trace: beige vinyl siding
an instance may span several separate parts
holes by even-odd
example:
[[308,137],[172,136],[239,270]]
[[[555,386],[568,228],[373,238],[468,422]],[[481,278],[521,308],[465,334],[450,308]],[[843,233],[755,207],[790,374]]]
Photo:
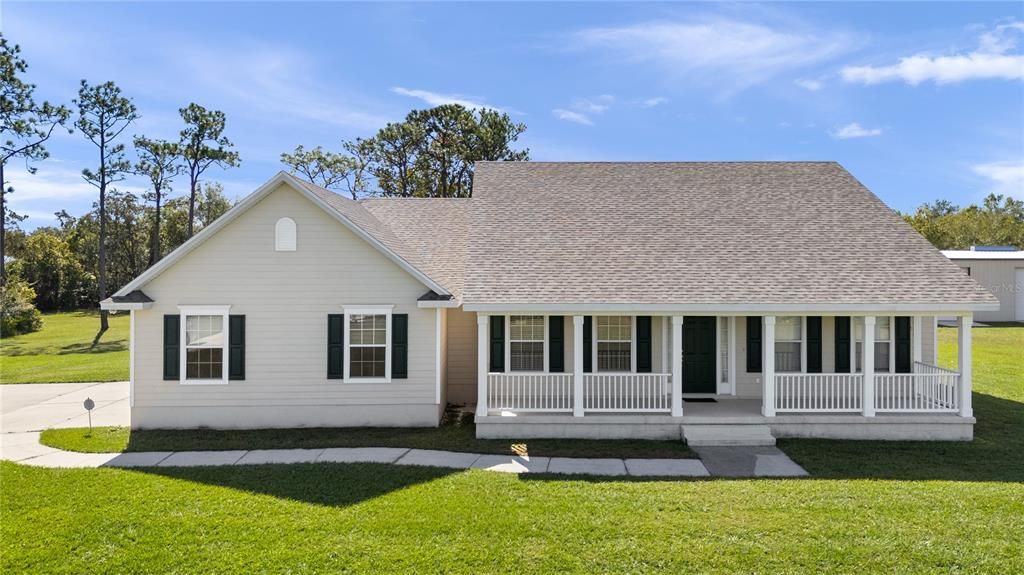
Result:
[[1016,291],[1024,289],[1024,285],[1020,286],[1016,285],[1016,268],[1024,268],[1024,260],[990,260],[968,259],[952,259],[967,274],[966,268],[970,268],[970,276],[995,296],[999,301],[1000,308],[996,311],[979,311],[974,313],[974,320],[980,322],[1014,321],[1016,316]]
[[447,402],[455,404],[475,404],[477,395],[477,316],[475,312],[467,312],[459,308],[447,309],[447,387]]
[[[411,406],[379,418],[379,425],[436,425],[435,374],[435,310],[417,308],[417,299],[427,288],[328,214],[289,187],[281,186],[141,289],[156,301],[152,309],[136,312],[135,401],[133,427],[147,426],[146,417],[165,423],[171,413],[180,417],[181,426],[247,427],[250,423],[245,407],[311,406],[309,421],[303,419],[303,409],[282,410],[282,418],[269,426],[345,425],[348,410],[338,409],[334,418],[329,406]],[[246,379],[222,385],[186,385],[162,379],[163,315],[179,313],[178,305],[231,305],[230,313],[246,315]],[[393,313],[409,314],[408,379],[395,379],[388,383],[346,383],[326,378],[328,313],[343,313],[342,305],[393,305]],[[280,253],[274,249],[274,225],[280,217],[291,217],[297,224],[297,251]],[[267,426],[265,415],[259,425]]]
[[922,327],[922,362],[934,365],[938,365],[937,358],[937,351],[935,347],[936,327],[936,320],[935,316],[924,316],[921,321]]

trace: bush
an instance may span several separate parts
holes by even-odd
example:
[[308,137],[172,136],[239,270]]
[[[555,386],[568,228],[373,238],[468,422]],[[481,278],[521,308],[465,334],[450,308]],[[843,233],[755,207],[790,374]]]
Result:
[[42,326],[42,318],[40,313],[35,307],[33,303],[36,296],[35,292],[24,280],[13,276],[8,278],[7,283],[0,292],[0,332],[0,336],[5,337],[38,331]]

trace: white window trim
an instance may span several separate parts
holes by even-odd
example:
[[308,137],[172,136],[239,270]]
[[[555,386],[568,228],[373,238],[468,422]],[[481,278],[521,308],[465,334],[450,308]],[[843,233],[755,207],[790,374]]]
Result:
[[[342,383],[391,383],[392,379],[391,367],[392,347],[392,319],[393,305],[342,305],[344,313],[343,327],[344,333],[343,366],[343,376]],[[385,354],[385,377],[350,377],[350,350],[352,346],[350,332],[350,315],[386,315]]]
[[799,317],[801,320],[801,336],[799,340],[780,340],[778,337],[778,329],[776,326],[776,336],[775,343],[795,343],[799,341],[800,345],[800,371],[783,371],[776,369],[776,373],[807,373],[807,316],[777,316],[777,320],[786,317]]
[[[229,366],[229,350],[230,334],[229,319],[230,305],[191,305],[187,306],[178,306],[180,316],[179,325],[180,332],[179,339],[179,372],[180,376],[179,383],[183,385],[226,385],[230,382],[228,378]],[[222,372],[222,379],[187,379],[187,348],[186,329],[188,316],[203,316],[201,315],[213,316],[220,315],[223,319]]]
[[[504,340],[505,344],[504,348],[506,373],[512,373],[524,375],[535,374],[546,374],[550,372],[549,361],[550,357],[549,350],[550,348],[549,343],[550,339],[549,328],[550,316],[545,314],[527,313],[518,313],[514,314],[505,314],[504,329]],[[543,348],[543,371],[513,371],[511,364],[511,344],[512,342],[510,333],[511,316],[522,317],[539,316],[543,318],[544,333]],[[535,340],[516,340],[519,341],[537,341]]]
[[[627,315],[619,316],[614,316],[604,315],[600,316],[594,315],[592,320],[591,331],[592,348],[591,352],[592,358],[592,369],[593,373],[613,374],[636,374],[636,369],[637,354],[636,347],[637,342],[636,333],[636,316]],[[599,344],[597,324],[598,324],[598,317],[626,317],[630,318],[630,340],[631,358],[629,371],[602,371],[598,369],[598,352]],[[620,340],[604,340],[607,341],[622,341]]]

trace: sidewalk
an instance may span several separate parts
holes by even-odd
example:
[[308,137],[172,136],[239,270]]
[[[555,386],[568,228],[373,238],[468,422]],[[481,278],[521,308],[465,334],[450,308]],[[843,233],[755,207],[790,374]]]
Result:
[[701,457],[713,459],[707,465],[700,459],[610,459],[543,457],[530,457],[397,448],[343,448],[160,452],[139,452],[112,454],[97,454],[68,452],[39,444],[39,431],[0,434],[0,458],[28,465],[65,468],[134,467],[175,467],[313,463],[375,463],[428,466],[458,469],[476,469],[515,474],[536,473],[605,476],[667,477],[710,477],[709,466],[717,475],[736,476],[737,465],[729,465],[727,470],[715,461],[719,456],[734,459],[752,455],[754,463],[741,466],[752,477],[790,477],[807,476],[806,472],[781,452],[773,448],[750,453],[742,448],[720,448]]

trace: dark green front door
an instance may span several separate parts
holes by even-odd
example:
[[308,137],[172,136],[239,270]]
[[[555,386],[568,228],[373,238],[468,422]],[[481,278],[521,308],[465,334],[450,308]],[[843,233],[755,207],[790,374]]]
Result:
[[682,360],[683,377],[682,381],[683,393],[716,393],[715,369],[716,361],[716,334],[715,317],[687,316],[684,320],[682,328],[682,345],[683,349]]

